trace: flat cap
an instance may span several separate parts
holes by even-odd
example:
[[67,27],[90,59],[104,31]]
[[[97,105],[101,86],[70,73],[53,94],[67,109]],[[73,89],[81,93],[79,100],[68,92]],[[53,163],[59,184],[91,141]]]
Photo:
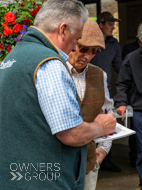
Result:
[[99,27],[99,24],[98,26],[97,22],[94,21],[89,18],[88,19],[85,24],[83,30],[82,34],[82,38],[78,40],[78,43],[82,45],[83,46],[98,46],[102,48],[103,49],[105,49],[105,43],[103,34]]
[[109,12],[102,12],[98,17],[97,19],[97,23],[104,22],[120,22],[121,20],[117,18],[114,18],[112,14]]

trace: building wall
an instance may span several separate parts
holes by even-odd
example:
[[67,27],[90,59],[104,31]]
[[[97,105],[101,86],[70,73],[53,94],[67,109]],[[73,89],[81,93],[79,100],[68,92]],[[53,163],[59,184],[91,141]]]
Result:
[[[118,12],[118,5],[117,1],[113,0],[101,0],[101,10],[102,12],[105,11],[111,12],[113,14],[117,12]],[[95,3],[93,4],[86,4],[86,6],[89,12],[89,16],[92,17],[96,17],[97,15],[97,13],[96,8],[97,10],[96,5]]]
[[120,31],[119,29],[120,35],[120,44],[121,48],[123,48],[125,44],[130,43],[136,40],[136,38],[137,28],[140,22],[142,22],[142,1],[140,0],[135,0],[131,2],[122,3],[118,3],[119,18],[120,17],[121,18],[120,27]]
[[5,6],[9,3],[13,3],[15,1],[13,0],[0,0],[0,4],[3,4]]

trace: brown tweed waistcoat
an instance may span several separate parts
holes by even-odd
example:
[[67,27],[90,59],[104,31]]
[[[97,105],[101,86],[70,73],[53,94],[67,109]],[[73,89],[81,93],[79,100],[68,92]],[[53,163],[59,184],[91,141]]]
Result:
[[[80,101],[80,105],[83,118],[83,121],[89,122],[93,122],[95,118],[101,111],[101,109],[104,103],[105,98],[104,93],[104,83],[103,70],[91,64],[89,64],[88,70],[86,74],[86,87],[84,97],[82,101]],[[89,173],[94,167],[96,162],[95,155],[96,145],[92,140],[87,146],[87,158],[86,173]]]

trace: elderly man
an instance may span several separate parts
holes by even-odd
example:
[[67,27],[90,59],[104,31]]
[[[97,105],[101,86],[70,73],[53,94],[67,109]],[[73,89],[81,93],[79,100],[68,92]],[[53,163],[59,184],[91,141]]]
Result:
[[[92,58],[98,53],[100,52],[100,48],[104,49],[105,47],[104,38],[102,33],[98,25],[94,20],[88,19],[83,28],[82,38],[78,41],[76,51],[69,54],[69,60],[67,63],[69,69],[76,86],[81,106],[81,111],[83,116],[83,120],[87,122],[92,122],[97,115],[102,112],[112,112],[113,100],[109,98],[109,93],[107,87],[107,78],[106,73],[102,71],[102,69],[89,63]],[[96,150],[96,145],[94,142],[89,142],[87,149],[87,161],[85,185],[85,190],[94,190],[96,186],[97,179],[99,166],[104,158],[110,150],[111,145],[112,141],[106,141],[108,142],[98,144],[97,149]],[[95,148],[96,152],[95,154]]]
[[77,0],[48,0],[43,5],[36,17],[34,22],[34,26],[29,28],[27,33],[23,35],[16,47],[11,51],[3,61],[0,67],[0,135],[0,188],[4,190],[26,190],[24,189],[41,190],[45,189],[54,190],[84,190],[86,159],[86,144],[93,139],[99,136],[110,133],[114,131],[116,122],[113,114],[99,116],[90,123],[83,121],[81,116],[79,102],[78,103],[76,88],[66,66],[66,62],[68,58],[67,54],[72,50],[76,50],[76,41],[81,38],[83,26],[89,16],[87,10],[81,2]]

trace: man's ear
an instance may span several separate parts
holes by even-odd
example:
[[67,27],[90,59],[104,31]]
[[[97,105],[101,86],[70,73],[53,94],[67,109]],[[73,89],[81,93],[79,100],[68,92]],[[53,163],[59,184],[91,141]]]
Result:
[[99,26],[102,30],[103,25],[100,21]]
[[59,34],[62,38],[64,40],[68,27],[66,23],[64,22],[60,24],[59,29]]

